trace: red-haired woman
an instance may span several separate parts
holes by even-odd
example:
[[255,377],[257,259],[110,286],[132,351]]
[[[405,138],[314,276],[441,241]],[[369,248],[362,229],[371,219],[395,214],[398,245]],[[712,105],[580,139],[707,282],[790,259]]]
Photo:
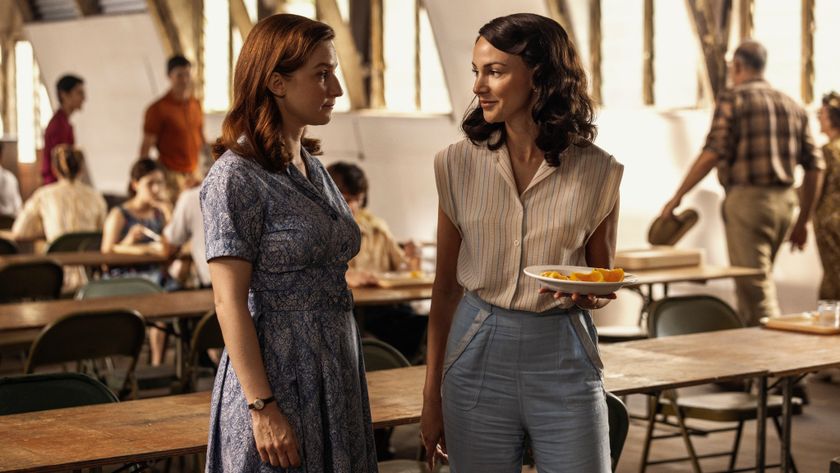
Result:
[[319,153],[319,142],[304,136],[305,126],[328,124],[336,97],[343,94],[335,73],[337,65],[331,27],[298,15],[274,15],[257,24],[246,39],[235,69],[234,101],[214,150],[217,159],[204,182],[200,193],[205,226],[206,250],[213,285],[216,309],[226,344],[213,391],[207,467],[208,472],[274,471],[276,467],[308,472],[377,472],[363,361],[352,311],[352,297],[344,279],[347,263],[359,250],[360,235],[347,205],[320,162],[311,156]]

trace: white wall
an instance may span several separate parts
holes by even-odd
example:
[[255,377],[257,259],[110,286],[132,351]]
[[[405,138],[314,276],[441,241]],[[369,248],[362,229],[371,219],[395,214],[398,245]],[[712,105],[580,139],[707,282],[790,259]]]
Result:
[[137,157],[142,136],[142,121],[145,108],[168,88],[165,72],[165,56],[155,27],[147,13],[134,15],[100,16],[71,21],[25,24],[25,34],[31,42],[45,82],[50,93],[54,109],[59,108],[54,84],[63,74],[72,73],[84,78],[87,97],[83,109],[71,117],[77,143],[86,153],[92,180],[100,190],[124,194],[127,184],[129,167]]

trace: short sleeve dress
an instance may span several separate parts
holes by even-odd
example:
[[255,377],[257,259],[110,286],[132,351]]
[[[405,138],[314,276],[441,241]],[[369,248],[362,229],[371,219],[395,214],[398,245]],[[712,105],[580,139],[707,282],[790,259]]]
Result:
[[281,471],[315,473],[365,473],[378,471],[360,340],[352,314],[353,299],[344,279],[348,261],[359,251],[360,233],[342,196],[319,161],[301,151],[310,176],[309,180],[293,166],[275,174],[267,171],[254,162],[228,151],[215,162],[203,184],[200,194],[205,231],[207,261],[228,255],[253,263],[247,304],[254,321],[269,383],[278,405],[291,423],[299,441],[302,466],[292,469],[275,468],[261,461],[254,442],[251,418],[244,394],[226,352],[222,355],[212,395],[207,464],[207,472],[258,472]]

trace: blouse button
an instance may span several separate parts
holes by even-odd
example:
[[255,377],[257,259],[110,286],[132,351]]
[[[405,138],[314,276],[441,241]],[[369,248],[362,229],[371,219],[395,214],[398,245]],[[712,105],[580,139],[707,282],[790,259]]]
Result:
[[520,241],[517,239],[513,241],[514,245],[518,247],[520,245]]

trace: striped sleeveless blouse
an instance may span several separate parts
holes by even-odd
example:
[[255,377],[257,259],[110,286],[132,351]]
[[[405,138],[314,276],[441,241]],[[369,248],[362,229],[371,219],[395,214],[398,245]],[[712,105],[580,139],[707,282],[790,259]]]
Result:
[[486,302],[507,309],[540,312],[554,308],[559,303],[549,295],[538,294],[539,285],[536,280],[523,274],[523,269],[531,265],[555,264],[585,266],[585,245],[597,227],[609,214],[618,198],[623,166],[610,155],[596,146],[570,146],[560,157],[560,166],[552,167],[543,161],[525,191],[519,196],[506,145],[494,151],[465,139],[447,147],[436,155],[434,164],[440,207],[458,230],[462,239],[457,266],[457,280],[467,291],[473,291]]

